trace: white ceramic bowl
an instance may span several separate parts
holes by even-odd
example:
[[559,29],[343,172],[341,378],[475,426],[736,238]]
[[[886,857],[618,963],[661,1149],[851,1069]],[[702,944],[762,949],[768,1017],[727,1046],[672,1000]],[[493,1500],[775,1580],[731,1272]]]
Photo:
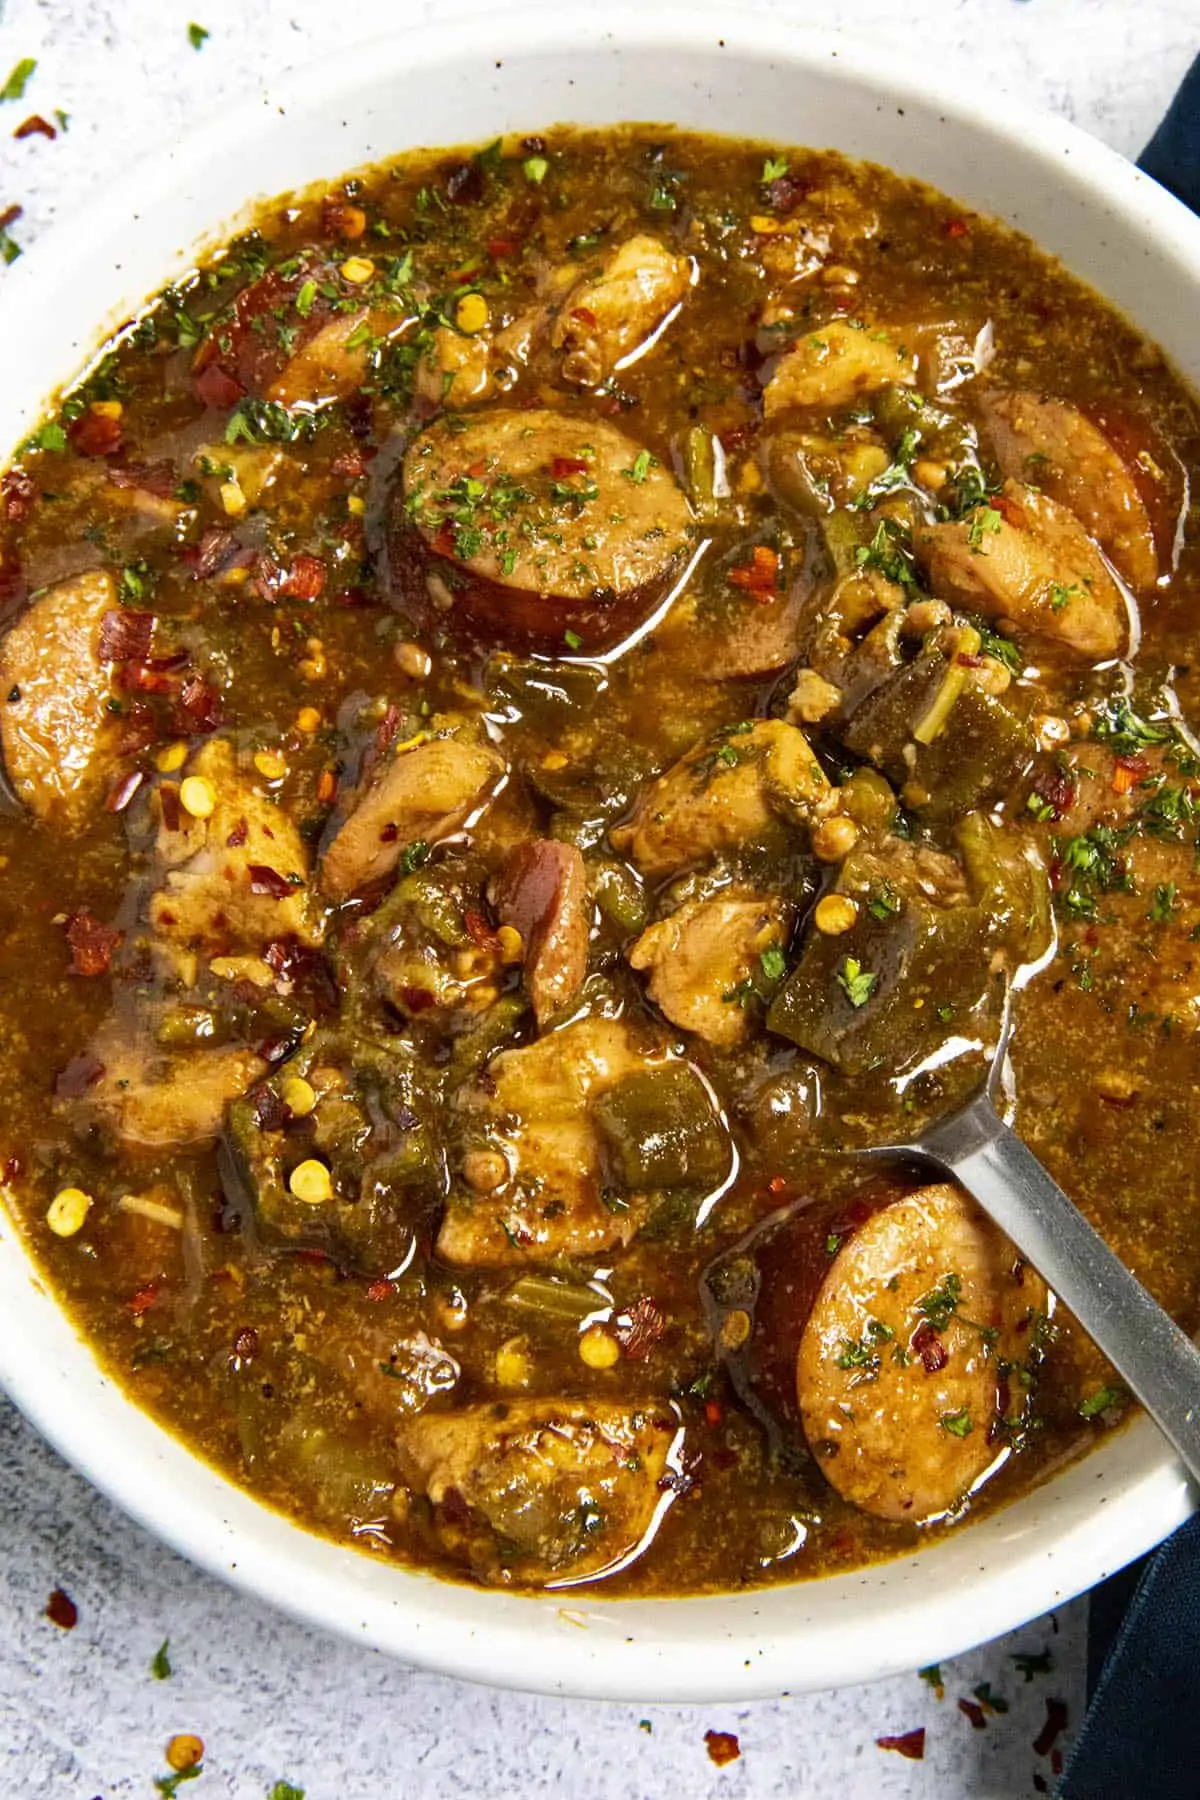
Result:
[[[429,27],[355,50],[276,86],[185,142],[166,146],[6,274],[0,312],[0,457],[32,427],[54,389],[80,371],[98,337],[189,264],[199,243],[224,235],[253,201],[416,146],[481,141],[518,128],[654,120],[792,144],[826,145],[924,179],[1020,227],[1131,315],[1195,381],[1200,375],[1195,309],[1200,286],[1200,222],[1115,154],[1071,127],[853,44],[739,13],[722,32],[707,12],[560,5],[537,15]],[[685,1600],[608,1602],[583,1591],[568,1603],[480,1591],[386,1565],[309,1535],[230,1485],[134,1408],[97,1364],[33,1273],[10,1221],[0,1218],[0,1380],[31,1420],[100,1490],[195,1562],[305,1619],[431,1668],[498,1684],[597,1697],[730,1700],[869,1679],[931,1663],[1014,1626],[1081,1591],[1160,1540],[1186,1516],[1191,1502],[1180,1468],[1145,1420],[1008,1508],[915,1555],[858,1573],[752,1593]]]

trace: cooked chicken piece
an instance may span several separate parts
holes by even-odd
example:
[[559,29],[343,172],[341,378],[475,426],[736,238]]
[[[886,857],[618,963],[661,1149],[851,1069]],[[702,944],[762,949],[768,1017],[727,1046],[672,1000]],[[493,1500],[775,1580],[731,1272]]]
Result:
[[802,732],[776,719],[736,727],[700,744],[663,775],[642,789],[631,822],[610,832],[612,843],[623,854],[628,853],[642,873],[655,880],[711,855],[782,835],[787,825],[816,822],[836,807],[836,795]]
[[17,797],[37,816],[74,831],[83,825],[115,758],[119,724],[107,708],[111,693],[108,668],[101,662],[101,630],[105,615],[118,606],[115,582],[105,571],[91,571],[58,583],[34,601],[0,641],[0,735],[7,772]]
[[370,312],[365,308],[356,312],[337,315],[321,325],[317,332],[296,350],[278,376],[264,390],[267,399],[289,407],[300,405],[319,407],[347,396],[361,386],[367,372],[372,325]]
[[[559,649],[569,628],[586,649],[595,649],[611,621],[622,626],[661,595],[688,540],[689,504],[671,472],[656,457],[611,423],[547,410],[488,409],[466,422],[454,414],[440,419],[413,440],[405,459],[402,505],[397,515],[392,567],[401,581],[409,581],[413,524],[422,542],[418,585],[445,615],[463,616],[506,641],[533,636]],[[428,564],[428,551],[451,565],[444,577]]]
[[848,1501],[876,1517],[918,1523],[947,1514],[966,1498],[1004,1454],[1003,1420],[1022,1413],[1027,1388],[1006,1373],[1011,1366],[1034,1372],[1038,1316],[1046,1314],[1047,1289],[1010,1243],[960,1190],[948,1184],[924,1188],[873,1213],[837,1252],[804,1329],[796,1368],[797,1394],[807,1440],[826,1478]]
[[1089,534],[1101,544],[1125,580],[1135,589],[1152,588],[1159,570],[1150,516],[1127,466],[1100,430],[1073,406],[1063,401],[1020,392],[988,394],[980,402],[1001,471],[1014,481],[1031,484],[1074,513]]
[[492,368],[493,347],[487,332],[468,335],[444,324],[436,329],[429,350],[418,359],[414,390],[419,397],[437,406],[462,407],[491,398],[495,390]]
[[497,886],[496,907],[502,923],[514,927],[523,937],[525,982],[540,1026],[574,999],[586,976],[592,908],[587,889],[587,876],[582,854],[576,847],[546,838],[523,844],[509,860]]
[[629,1243],[645,1215],[645,1204],[639,1195],[607,1206],[603,1197],[601,1139],[589,1113],[589,1102],[646,1065],[624,1023],[591,1014],[524,1047],[507,1050],[493,1058],[479,1083],[460,1097],[463,1125],[470,1142],[462,1168],[474,1194],[459,1181],[436,1242],[439,1256],[456,1265],[492,1267],[545,1261],[556,1256],[586,1256]]
[[132,1030],[116,1019],[110,1019],[94,1037],[90,1051],[102,1071],[80,1096],[59,1103],[80,1126],[99,1126],[129,1149],[151,1151],[203,1146],[217,1139],[227,1106],[247,1090],[266,1070],[266,1062],[252,1050],[242,1046],[206,1048],[177,1053],[161,1050],[148,1034]]
[[804,407],[835,409],[852,404],[857,399],[888,385],[914,385],[917,378],[917,360],[885,330],[832,321],[802,338],[778,360],[766,385],[763,398],[765,416],[769,421],[789,409]]
[[741,1001],[747,985],[763,974],[763,953],[781,946],[786,938],[790,912],[783,901],[729,889],[711,899],[688,902],[664,920],[647,928],[627,953],[633,968],[651,971],[647,992],[672,1023],[720,1047],[731,1047],[746,1038],[750,1019]]
[[1046,494],[1010,479],[999,497],[958,522],[927,525],[914,533],[915,549],[926,565],[934,593],[1000,621],[1016,632],[1046,640],[1076,660],[1093,663],[1118,655],[1130,636],[1127,603],[1098,551],[1073,513]]
[[552,347],[564,350],[563,377],[581,386],[595,386],[609,374],[634,362],[684,299],[694,277],[691,261],[668,250],[658,239],[640,233],[608,251],[597,273],[589,272],[569,289],[559,306],[551,332]]
[[253,772],[239,769],[233,745],[226,739],[211,739],[193,757],[183,777],[203,783],[202,793],[211,797],[214,809],[205,817],[193,816],[179,802],[183,787],[171,788],[171,804],[158,795],[159,823],[156,852],[167,873],[150,901],[149,916],[154,931],[167,943],[217,956],[233,950],[256,950],[275,939],[291,937],[316,945],[324,934],[321,910],[309,886],[309,854],[291,818],[255,785]]
[[498,1584],[549,1586],[572,1584],[626,1564],[646,1547],[673,1494],[667,1462],[682,1433],[670,1407],[656,1400],[575,1400],[550,1398],[482,1404],[456,1412],[430,1413],[401,1423],[396,1440],[400,1473],[409,1488],[432,1503],[436,1531],[445,1549],[468,1564],[479,1579]]
[[419,840],[432,844],[460,829],[497,787],[506,766],[497,751],[461,736],[438,736],[401,749],[375,771],[326,846],[321,859],[320,884],[325,894],[335,902],[344,901],[359,889],[392,873],[407,846]]
[[210,498],[232,516],[236,516],[247,507],[256,506],[283,467],[286,459],[283,451],[275,446],[229,446],[222,443],[208,443],[200,446],[193,455],[193,464],[205,481]]

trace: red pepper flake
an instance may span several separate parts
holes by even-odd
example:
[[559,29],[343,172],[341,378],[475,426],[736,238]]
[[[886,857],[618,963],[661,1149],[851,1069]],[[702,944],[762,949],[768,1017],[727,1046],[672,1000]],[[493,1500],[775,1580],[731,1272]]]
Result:
[[45,1615],[50,1621],[63,1630],[72,1630],[78,1621],[78,1608],[64,1590],[56,1588],[49,1597],[45,1610]]
[[366,1290],[366,1299],[373,1302],[384,1301],[392,1297],[396,1291],[396,1283],[386,1278],[380,1278],[370,1282]]
[[318,780],[316,790],[316,797],[319,804],[326,806],[332,805],[336,797],[338,781],[335,771],[324,768]]
[[628,1324],[617,1326],[616,1335],[628,1357],[635,1360],[644,1359],[664,1335],[668,1327],[667,1316],[650,1296],[643,1295],[636,1300],[628,1310]]
[[397,734],[399,723],[399,712],[397,707],[393,704],[388,706],[384,716],[376,730],[374,746],[377,753],[382,754],[389,746]]
[[287,572],[275,587],[276,596],[315,601],[322,593],[326,585],[327,573],[325,562],[319,557],[305,552],[294,558]]
[[1128,794],[1139,780],[1143,779],[1150,771],[1150,766],[1147,760],[1140,756],[1117,756],[1114,760],[1114,766],[1111,783],[1112,791],[1119,795]]
[[716,1766],[722,1767],[738,1759],[741,1753],[738,1736],[732,1733],[710,1730],[705,1732],[705,1742],[708,1756]]
[[259,1347],[259,1339],[257,1331],[253,1327],[245,1326],[236,1331],[233,1344],[233,1353],[239,1362],[248,1362],[257,1354]]
[[954,239],[960,238],[968,234],[968,226],[965,220],[958,217],[945,221],[944,229],[945,235]]
[[989,504],[992,509],[999,512],[1006,523],[1018,529],[1024,529],[1028,523],[1027,516],[1023,508],[1008,496],[1003,494],[995,494],[989,497]]
[[197,398],[207,406],[220,411],[235,406],[245,395],[245,387],[216,362],[211,362],[193,376],[193,388]]
[[596,315],[590,309],[581,306],[570,310],[570,318],[590,329],[595,329],[598,323]]
[[132,1296],[126,1303],[129,1310],[135,1317],[140,1317],[153,1307],[157,1299],[158,1289],[157,1283],[151,1282]]
[[99,975],[108,971],[113,954],[123,935],[119,930],[105,924],[85,908],[73,914],[66,923],[66,937],[72,953],[71,973],[89,977]]
[[143,662],[128,661],[117,664],[116,685],[122,692],[160,694],[174,693],[178,685],[178,679],[170,673]]
[[227,847],[236,848],[244,845],[248,837],[248,819],[243,815],[239,819],[227,837],[226,842]]
[[704,1402],[704,1412],[706,1424],[711,1428],[716,1428],[721,1424],[723,1417],[723,1410],[721,1405],[718,1401],[710,1399]]
[[552,459],[551,470],[552,476],[557,479],[575,474],[586,473],[588,468],[586,459],[573,457],[557,456]]
[[1046,1720],[1038,1736],[1033,1743],[1034,1752],[1041,1756],[1047,1756],[1053,1747],[1057,1738],[1068,1724],[1068,1709],[1064,1701],[1055,1697],[1046,1697]]
[[436,997],[430,989],[413,985],[405,985],[400,988],[400,997],[407,1012],[417,1015],[426,1011],[435,1005]]
[[769,1180],[767,1184],[767,1189],[770,1194],[777,1196],[785,1192],[787,1188],[787,1179],[781,1175],[777,1175]]
[[963,667],[972,668],[980,668],[984,666],[986,659],[982,656],[965,653],[958,653],[955,658],[956,664]]
[[21,471],[11,470],[0,479],[0,513],[6,519],[17,522],[27,517],[37,496],[37,490],[31,478]]
[[17,221],[23,214],[23,208],[18,204],[13,204],[0,211],[0,230],[3,230]]
[[359,479],[367,473],[368,465],[368,455],[356,447],[336,455],[330,463],[330,473],[342,479]]
[[98,645],[98,657],[101,662],[145,662],[149,657],[156,619],[153,613],[120,608],[107,611],[102,617]]
[[1052,1772],[1056,1778],[1062,1774],[1064,1763],[1063,1753],[1060,1748],[1055,1747],[1051,1752],[1050,1760]]
[[920,1358],[927,1373],[932,1375],[942,1371],[949,1359],[948,1353],[938,1334],[930,1322],[926,1320],[918,1328],[911,1341],[911,1348]]
[[468,934],[476,945],[487,948],[493,946],[496,940],[496,934],[485,918],[477,911],[468,909],[464,912],[463,921]]
[[751,563],[728,570],[727,579],[733,585],[749,592],[770,594],[775,589],[780,567],[779,553],[764,544],[753,547]]
[[294,892],[297,884],[267,865],[249,865],[250,890],[252,894],[270,897],[276,900],[283,900]]
[[32,114],[13,130],[14,139],[22,140],[36,134],[54,141],[58,134],[56,128],[40,114]]
[[520,245],[514,240],[501,237],[496,237],[488,240],[487,247],[488,255],[495,260],[513,256],[517,254]]
[[89,410],[72,422],[68,428],[68,433],[75,448],[84,456],[105,456],[113,454],[121,448],[123,439],[120,419]]
[[143,771],[135,770],[127,773],[116,781],[109,790],[105,802],[105,808],[109,813],[118,814],[126,810],[143,784],[145,777]]
[[896,1752],[907,1759],[916,1761],[923,1760],[925,1751],[926,1728],[918,1727],[905,1733],[878,1737],[875,1741],[880,1749]]

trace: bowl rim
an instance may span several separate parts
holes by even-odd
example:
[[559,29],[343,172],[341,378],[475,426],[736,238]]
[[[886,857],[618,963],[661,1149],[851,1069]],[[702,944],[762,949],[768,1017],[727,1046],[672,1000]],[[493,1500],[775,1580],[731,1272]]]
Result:
[[[1158,1542],[1187,1516],[1193,1500],[1179,1465],[1148,1422],[1140,1419],[1102,1451],[941,1543],[868,1570],[748,1593],[648,1601],[520,1596],[470,1588],[390,1565],[384,1581],[364,1554],[316,1537],[239,1489],[140,1411],[101,1367],[40,1279],[18,1229],[0,1208],[0,1384],[45,1437],[119,1507],[201,1567],[294,1616],[439,1672],[498,1685],[586,1697],[688,1701],[745,1699],[878,1678],[958,1653],[1078,1593]],[[1200,286],[1200,220],[1121,156],[1072,125],[998,93],[979,94],[904,57],[842,35],[741,11],[727,18],[675,5],[639,11],[624,3],[598,11],[570,0],[548,20],[540,10],[457,19],[387,33],[282,76],[185,135],[46,233],[30,257],[9,271],[0,308],[7,343],[37,329],[43,291],[78,277],[89,254],[106,246],[115,223],[167,206],[182,174],[267,131],[274,108],[295,113],[361,86],[363,66],[401,81],[493,52],[498,67],[546,53],[727,51],[731,63],[778,62],[877,92],[891,103],[918,102],[990,139],[1006,139],[1058,166],[1057,177],[1170,250],[1184,278]],[[1077,1504],[1102,1456],[1115,1491],[1099,1493],[1093,1517],[1073,1519],[1057,1537],[1041,1517],[1069,1492]],[[893,1631],[864,1658],[862,1622],[854,1613],[863,1588],[880,1592]],[[17,439],[45,403],[45,393],[14,408]],[[805,1620],[822,1617],[819,1644],[804,1643]],[[792,1602],[782,1625],[780,1594]]]

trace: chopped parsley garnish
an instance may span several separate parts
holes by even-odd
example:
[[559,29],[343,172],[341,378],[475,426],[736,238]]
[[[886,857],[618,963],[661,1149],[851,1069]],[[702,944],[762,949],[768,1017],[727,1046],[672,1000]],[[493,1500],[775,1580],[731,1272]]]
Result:
[[1099,914],[1094,894],[1132,890],[1133,884],[1121,852],[1132,832],[1132,826],[1118,829],[1097,825],[1088,832],[1065,840],[1056,840],[1056,851],[1062,870],[1072,878],[1059,897],[1063,909],[1093,923]]
[[23,254],[22,249],[6,227],[0,227],[0,257],[6,265],[10,265]]
[[418,839],[407,845],[401,856],[400,867],[403,874],[411,874],[426,863],[430,855],[430,845],[424,840]]
[[942,491],[944,497],[942,509],[948,518],[960,518],[987,502],[998,489],[998,484],[988,480],[982,469],[974,464],[966,464],[952,473]]
[[527,180],[532,184],[537,185],[543,182],[549,170],[549,162],[544,156],[531,156],[523,161],[522,170]]
[[866,1004],[878,980],[877,973],[864,970],[856,958],[846,957],[837,973],[837,980],[851,1005],[857,1009]]
[[574,651],[578,651],[582,646],[582,639],[578,633],[571,629],[564,630],[564,641],[567,647]]
[[1065,609],[1071,599],[1080,596],[1082,591],[1078,585],[1073,583],[1068,586],[1055,582],[1050,588],[1050,604],[1052,611],[1057,613]]
[[945,1276],[940,1287],[930,1291],[917,1304],[917,1308],[934,1331],[943,1331],[957,1310],[961,1299],[961,1278],[954,1272]]
[[1124,1397],[1122,1389],[1111,1387],[1104,1387],[1080,1401],[1077,1409],[1079,1416],[1087,1420],[1095,1419],[1103,1413],[1121,1402]]
[[268,1800],[305,1800],[305,1790],[283,1780],[275,1782],[268,1795]]
[[622,472],[626,479],[637,485],[643,484],[655,459],[649,450],[643,448],[638,454],[633,464],[627,469]]
[[169,1640],[164,1640],[156,1652],[150,1664],[150,1670],[154,1679],[161,1681],[169,1679],[172,1675],[172,1668],[168,1655]]
[[980,649],[982,654],[1000,662],[1015,675],[1020,675],[1024,665],[1022,656],[1016,644],[1010,639],[993,631],[985,624],[981,622],[978,627],[980,639]]
[[856,510],[870,510],[881,498],[900,487],[911,485],[911,465],[920,441],[920,431],[909,426],[902,433],[890,463],[852,502]]
[[901,898],[890,882],[885,879],[880,885],[871,892],[867,904],[867,910],[873,918],[880,922],[885,922],[900,912],[902,904]]
[[879,524],[870,544],[857,546],[854,555],[855,566],[861,569],[876,569],[887,579],[912,589],[917,587],[913,564],[911,535],[907,527],[898,521],[886,517]]
[[312,278],[308,278],[301,285],[296,294],[294,303],[296,311],[303,317],[308,317],[317,296],[317,284]]
[[1173,734],[1169,724],[1148,721],[1139,716],[1129,699],[1122,696],[1104,703],[1094,712],[1092,733],[1095,738],[1108,743],[1118,752],[1135,753],[1149,745],[1168,742]]
[[164,1800],[174,1800],[180,1786],[198,1778],[204,1770],[201,1762],[169,1775],[154,1777],[154,1785],[160,1795],[164,1796]]
[[189,42],[194,50],[199,51],[211,34],[209,30],[194,22],[190,22],[187,27],[187,34]]
[[253,446],[271,442],[286,443],[308,438],[312,433],[315,421],[311,415],[295,414],[279,403],[246,397],[240,401],[225,424],[224,441],[232,446],[241,440]]
[[999,532],[1002,522],[1002,516],[999,511],[987,505],[979,506],[971,517],[967,537],[967,541],[970,548],[977,551],[981,549],[985,534],[995,534]]
[[1167,924],[1179,909],[1181,903],[1178,898],[1176,883],[1158,883],[1148,916],[1152,923]]
[[786,956],[778,946],[770,946],[761,952],[759,960],[763,974],[769,981],[780,981],[786,973],[787,967]]
[[841,1247],[843,1240],[843,1235],[836,1233],[831,1233],[825,1239],[824,1248],[826,1255],[830,1257],[836,1256]]
[[769,157],[764,161],[760,181],[765,185],[780,179],[787,173],[790,166],[789,161],[786,157],[775,158]]
[[37,59],[25,58],[18,61],[10,72],[0,92],[0,101],[18,101],[23,98],[27,84],[37,68]]
[[959,1412],[943,1414],[940,1419],[940,1425],[947,1433],[959,1439],[964,1439],[973,1431],[973,1422],[968,1409],[964,1409]]
[[940,1696],[944,1689],[944,1679],[940,1664],[934,1664],[918,1670],[919,1679],[925,1683]]

